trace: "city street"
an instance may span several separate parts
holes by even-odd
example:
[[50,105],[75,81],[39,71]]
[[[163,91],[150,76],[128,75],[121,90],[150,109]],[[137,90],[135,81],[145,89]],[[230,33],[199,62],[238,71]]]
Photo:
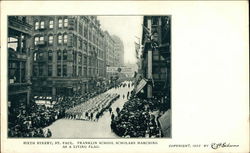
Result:
[[[115,138],[119,137],[117,136],[112,132],[110,127],[111,119],[111,115],[108,110],[104,112],[103,116],[100,117],[98,121],[87,121],[81,120],[61,119],[56,121],[51,125],[45,129],[49,128],[50,129],[52,133],[52,137],[50,138]],[[111,106],[114,113],[116,116],[115,110],[118,106],[121,110],[126,100],[127,102],[127,92],[132,90],[134,88],[132,87],[128,88],[127,85],[126,87],[122,87],[118,88],[117,89],[113,88],[107,91],[107,93],[116,93],[120,94],[120,98],[115,101]],[[123,94],[124,96],[125,94],[124,99],[123,98]]]

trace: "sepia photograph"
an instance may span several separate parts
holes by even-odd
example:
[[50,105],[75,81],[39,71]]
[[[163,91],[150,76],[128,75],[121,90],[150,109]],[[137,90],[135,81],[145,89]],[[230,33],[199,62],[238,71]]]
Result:
[[8,16],[8,109],[8,138],[65,138],[69,139],[82,138],[113,138],[171,138],[171,15],[123,16],[79,15],[40,15],[38,16]]

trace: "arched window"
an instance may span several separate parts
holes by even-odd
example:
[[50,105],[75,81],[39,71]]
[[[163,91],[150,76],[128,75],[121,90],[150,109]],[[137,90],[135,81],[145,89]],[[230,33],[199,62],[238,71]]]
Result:
[[34,40],[34,44],[37,45],[39,41],[39,37],[37,35]]
[[49,23],[49,28],[52,29],[53,29],[54,25],[54,21],[52,20],[50,20]]
[[62,35],[60,33],[58,36],[58,44],[61,44],[62,42]]
[[49,44],[53,44],[53,35],[49,35]]
[[38,30],[39,28],[39,22],[37,20],[35,23],[35,30]]
[[40,28],[43,29],[45,28],[45,23],[46,22],[42,21],[40,23]]
[[64,43],[65,44],[67,44],[67,39],[68,41],[67,37],[68,39],[67,34],[64,34],[64,39],[63,37]]
[[68,27],[68,19],[66,19],[68,18],[64,19],[64,27]]
[[62,28],[62,23],[63,25],[62,20],[63,19],[59,19],[58,22],[58,27],[61,28]]

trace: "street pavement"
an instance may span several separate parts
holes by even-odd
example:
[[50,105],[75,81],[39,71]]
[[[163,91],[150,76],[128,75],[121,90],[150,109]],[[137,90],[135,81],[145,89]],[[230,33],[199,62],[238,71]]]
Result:
[[[111,115],[107,109],[99,119],[98,121],[87,121],[81,120],[61,119],[56,121],[51,125],[45,128],[45,130],[50,129],[52,133],[52,137],[50,138],[118,138],[118,136],[113,133],[110,127],[111,119]],[[114,114],[116,115],[115,111],[118,106],[121,110],[124,104],[127,100],[127,92],[132,90],[134,88],[132,87],[128,88],[128,86],[125,87],[116,88],[113,88],[107,91],[107,93],[116,93],[120,94],[120,98],[117,99],[111,106],[112,109]],[[123,95],[125,95],[124,97],[123,99]]]

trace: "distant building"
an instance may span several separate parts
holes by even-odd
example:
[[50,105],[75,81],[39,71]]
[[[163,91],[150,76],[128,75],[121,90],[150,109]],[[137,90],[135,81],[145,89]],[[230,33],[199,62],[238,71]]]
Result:
[[30,100],[31,90],[31,65],[31,60],[30,56],[31,52],[32,52],[30,47],[32,32],[32,25],[29,23],[32,21],[30,17],[18,16],[9,16],[8,19],[8,104],[9,108],[14,108],[23,105],[24,107],[29,104]]
[[[109,67],[113,67],[115,64],[115,42],[108,32],[106,30],[104,33],[105,46],[106,58],[106,68]],[[106,77],[109,81],[114,74],[112,73],[107,72],[107,69],[106,72]]]
[[170,82],[171,76],[171,16],[144,16],[143,23],[142,46],[143,44],[142,52],[141,61],[142,59],[141,68],[142,76],[148,80],[147,86],[144,93],[147,94],[148,98],[153,96],[160,97],[166,96],[170,97],[171,81]]
[[115,65],[114,61],[115,57],[115,42],[108,32],[106,30],[104,34],[106,49],[105,47],[106,51],[106,66],[113,66]]
[[101,30],[99,21],[96,16],[33,16],[33,46],[34,50],[33,57],[33,69],[32,78],[34,95],[52,96],[61,95],[71,95],[75,93],[83,93],[88,91],[94,87],[98,79],[103,79],[106,75],[106,46],[105,33]]
[[123,42],[118,36],[114,35],[112,37],[115,42],[114,55],[114,65],[117,66],[124,66],[124,47]]

